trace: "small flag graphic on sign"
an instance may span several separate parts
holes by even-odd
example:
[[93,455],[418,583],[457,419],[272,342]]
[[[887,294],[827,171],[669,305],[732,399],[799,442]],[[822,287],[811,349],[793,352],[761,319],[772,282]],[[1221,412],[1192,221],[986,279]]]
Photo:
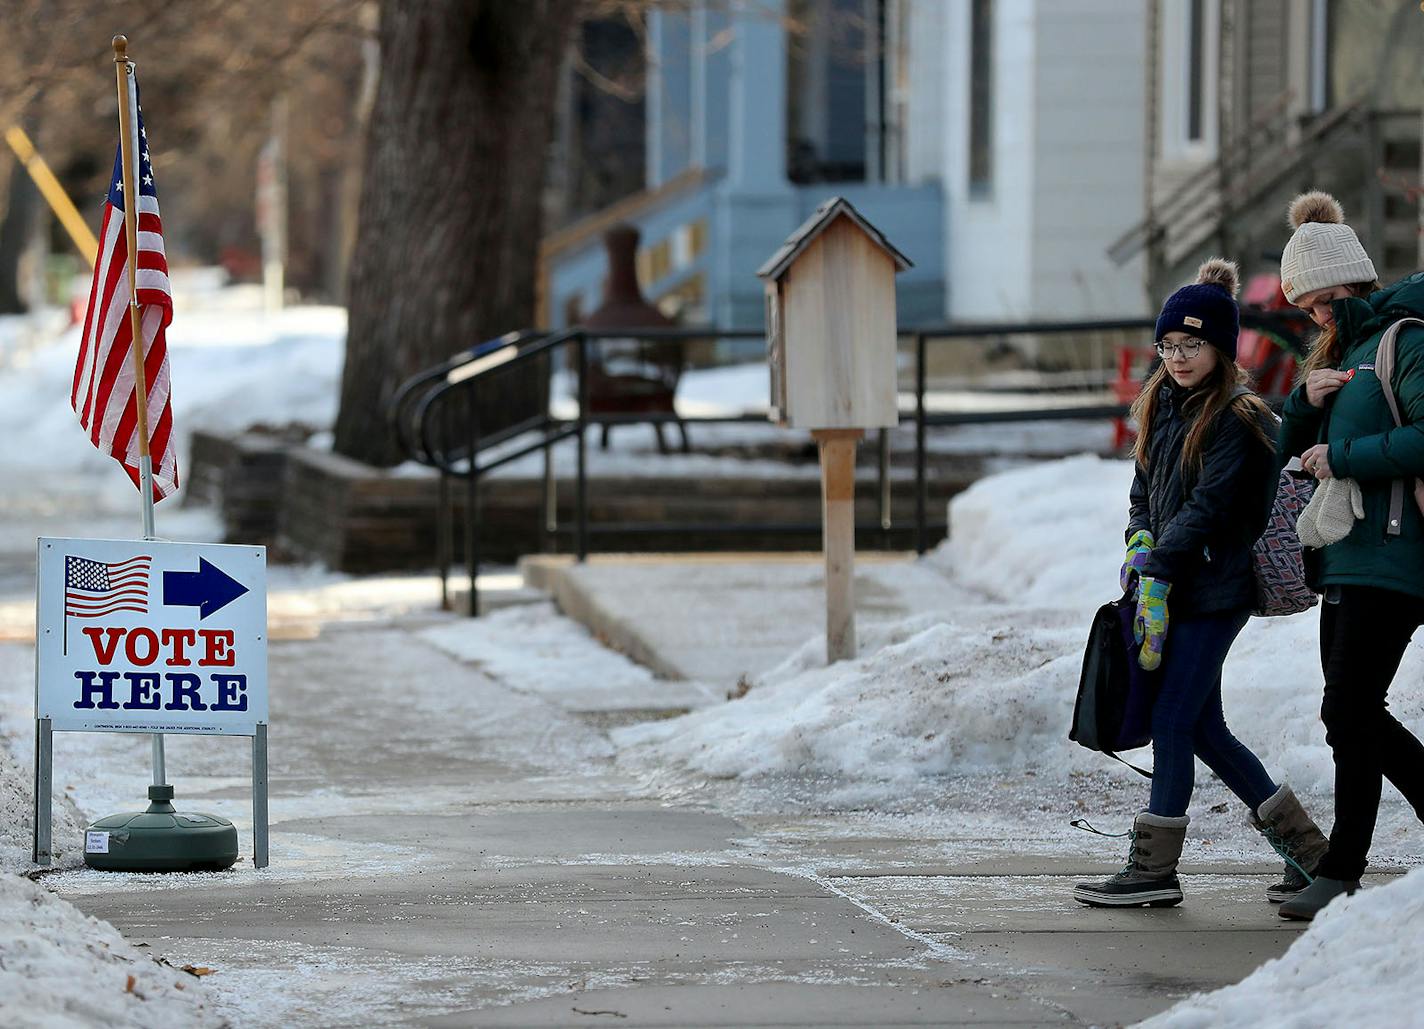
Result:
[[64,652],[67,653],[67,623],[69,617],[92,618],[128,611],[144,613],[148,611],[148,588],[151,556],[140,556],[121,562],[107,563],[79,557],[65,556],[65,615]]
[[124,212],[127,205],[135,204],[137,288],[147,393],[146,406],[155,502],[174,493],[178,484],[176,449],[171,440],[170,370],[164,333],[173,315],[162,228],[149,149],[133,75],[129,75],[131,131],[138,178],[136,198],[124,196],[121,154],[117,152],[100,230],[100,245],[72,388],[71,403],[97,449],[117,459],[136,484],[140,485],[138,427],[131,322],[128,311],[131,297],[127,268],[128,249]]
[[119,611],[148,612],[148,582],[151,557],[142,555],[123,562],[106,563],[83,558],[66,556],[66,615],[78,617],[99,617]]

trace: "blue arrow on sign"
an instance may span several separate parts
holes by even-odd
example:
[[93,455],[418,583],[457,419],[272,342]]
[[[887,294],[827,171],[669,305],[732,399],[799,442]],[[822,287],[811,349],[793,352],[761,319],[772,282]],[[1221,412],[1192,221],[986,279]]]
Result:
[[247,592],[248,588],[235,580],[200,556],[198,572],[163,571],[163,603],[168,606],[197,606],[202,620]]

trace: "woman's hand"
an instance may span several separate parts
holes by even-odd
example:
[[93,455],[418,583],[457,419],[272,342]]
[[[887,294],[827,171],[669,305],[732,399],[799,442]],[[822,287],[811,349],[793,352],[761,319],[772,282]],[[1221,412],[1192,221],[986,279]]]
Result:
[[1350,373],[1332,369],[1317,369],[1309,373],[1306,379],[1306,392],[1308,403],[1317,408],[1323,407],[1326,398],[1341,388],[1351,377]]
[[1302,468],[1319,479],[1333,478],[1333,473],[1328,462],[1328,452],[1329,448],[1327,444],[1318,444],[1306,450],[1301,457]]

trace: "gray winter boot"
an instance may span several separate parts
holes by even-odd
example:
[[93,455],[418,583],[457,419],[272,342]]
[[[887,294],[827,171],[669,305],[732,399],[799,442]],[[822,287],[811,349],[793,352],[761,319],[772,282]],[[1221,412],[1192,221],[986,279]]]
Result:
[[1102,907],[1148,906],[1157,907],[1175,906],[1184,899],[1176,872],[1189,820],[1188,816],[1168,817],[1142,812],[1134,819],[1128,863],[1122,870],[1103,882],[1078,884],[1072,893],[1075,899],[1089,906]]
[[1360,887],[1359,881],[1345,881],[1317,876],[1307,888],[1294,898],[1283,902],[1277,913],[1284,919],[1310,921],[1337,896],[1354,894]]
[[1262,803],[1251,819],[1253,825],[1286,861],[1284,880],[1267,887],[1266,896],[1271,903],[1281,903],[1296,896],[1310,884],[1318,864],[1328,849],[1328,841],[1307,813],[1288,785],[1282,785],[1272,796]]

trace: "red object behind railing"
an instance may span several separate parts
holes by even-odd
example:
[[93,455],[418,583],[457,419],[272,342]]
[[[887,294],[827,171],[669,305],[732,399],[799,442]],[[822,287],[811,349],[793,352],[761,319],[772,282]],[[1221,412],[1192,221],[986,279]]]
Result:
[[[1238,363],[1252,374],[1255,389],[1268,399],[1284,397],[1291,390],[1297,371],[1296,356],[1266,333],[1245,329],[1239,333],[1237,359]],[[1252,277],[1247,283],[1243,297],[1243,303],[1267,311],[1292,309],[1281,291],[1279,275],[1267,271]]]
[[[1131,404],[1137,397],[1148,365],[1153,357],[1152,345],[1121,345],[1117,352],[1117,370],[1112,386],[1115,399],[1121,404]],[[1135,432],[1128,426],[1126,418],[1120,417],[1113,420],[1113,446],[1115,450],[1120,450],[1135,437]]]

